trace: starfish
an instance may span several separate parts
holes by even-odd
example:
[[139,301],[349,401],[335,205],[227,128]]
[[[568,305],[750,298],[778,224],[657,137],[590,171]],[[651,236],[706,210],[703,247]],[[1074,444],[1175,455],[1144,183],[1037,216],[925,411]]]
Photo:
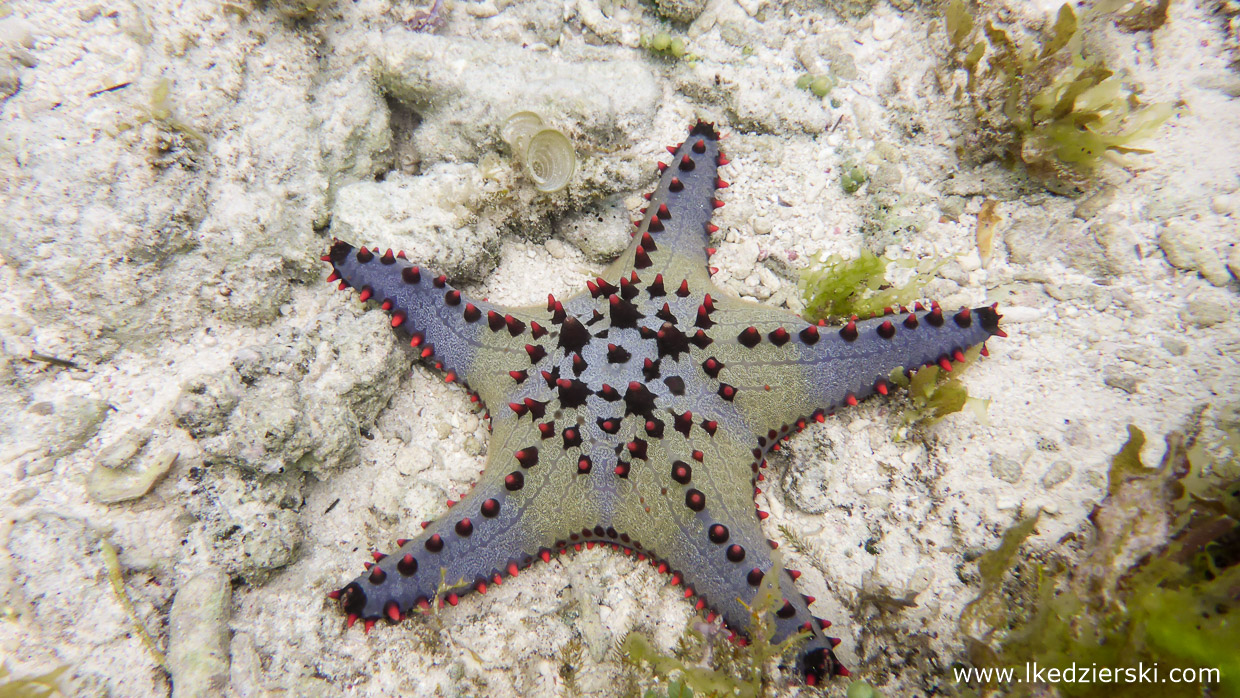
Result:
[[[335,241],[325,258],[334,268],[329,280],[359,290],[361,301],[375,300],[408,337],[414,350],[489,408],[492,433],[486,470],[469,494],[391,554],[376,553],[366,572],[333,594],[353,622],[399,621],[436,601],[455,605],[464,592],[485,590],[532,563],[571,548],[605,543],[653,564],[685,586],[685,596],[741,634],[750,628],[748,605],[774,562],[754,499],[767,451],[813,421],[873,394],[888,394],[891,371],[963,361],[963,351],[1001,332],[993,305],[946,314],[936,303],[826,328],[788,312],[727,297],[710,279],[708,247],[718,190],[728,186],[716,173],[726,163],[715,127],[699,121],[665,164],[627,251],[580,294],[561,300],[549,295],[546,306],[510,308],[466,297],[446,280],[395,254]],[[811,684],[827,676],[849,674],[831,651],[840,641],[823,633],[830,624],[810,614],[813,598],[789,592],[776,612],[774,641],[808,631],[797,665]],[[798,572],[777,568],[781,590],[793,590]]]

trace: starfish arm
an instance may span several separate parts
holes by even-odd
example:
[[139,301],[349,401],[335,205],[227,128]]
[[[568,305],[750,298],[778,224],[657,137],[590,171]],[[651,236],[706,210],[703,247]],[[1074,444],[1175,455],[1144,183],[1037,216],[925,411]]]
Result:
[[643,278],[652,279],[658,275],[677,280],[688,279],[692,283],[705,280],[710,233],[717,229],[710,223],[714,210],[724,204],[717,197],[717,190],[728,185],[718,177],[718,167],[728,162],[720,149],[719,136],[711,124],[699,123],[690,132],[686,140],[677,146],[668,146],[673,162],[659,164],[661,175],[655,190],[647,195],[649,202],[636,226],[635,238],[627,250],[603,275],[614,282],[633,269]]
[[1000,316],[994,306],[961,309],[948,315],[935,303],[930,308],[855,322],[855,334],[848,325],[837,331],[824,333],[823,339],[809,349],[805,360],[810,376],[812,398],[820,407],[830,411],[878,393],[894,369],[913,371],[924,366],[937,365],[950,372],[953,363],[964,361],[963,352],[996,336],[1007,336],[999,327]]
[[940,365],[946,370],[963,359],[963,352],[993,336],[1006,336],[998,326],[1000,316],[993,307],[979,307],[946,314],[937,306],[847,323],[843,328],[818,327],[788,313],[731,304],[710,316],[717,324],[713,334],[723,339],[709,348],[723,368],[716,369],[719,394],[732,401],[765,450],[810,420],[851,405],[876,393],[885,394],[890,387],[888,379],[895,369],[915,370],[926,365]]
[[376,563],[334,595],[352,620],[363,619],[369,623],[384,617],[395,622],[418,609],[426,609],[437,598],[455,605],[459,597],[475,590],[485,593],[489,585],[498,583],[539,559],[549,561],[551,553],[581,540],[607,539],[607,530],[590,528],[603,518],[597,501],[588,495],[593,483],[578,474],[577,458],[567,463],[570,450],[559,445],[560,435],[544,440],[528,414],[523,417],[512,416],[499,421],[493,433],[487,470],[472,491],[458,502],[450,502],[448,511],[414,538],[398,541],[398,549],[386,555],[375,554]]
[[[350,287],[358,290],[363,301],[374,299],[391,315],[393,325],[409,335],[411,346],[438,368],[445,370],[448,382],[458,381],[479,395],[485,405],[498,405],[531,362],[527,349],[547,333],[556,313],[535,308],[511,308],[467,297],[447,283],[445,277],[413,265],[400,254],[394,255],[390,249],[380,256],[378,249],[357,248],[337,240],[323,259],[332,265],[334,271],[328,281],[340,280],[342,289]],[[556,307],[553,298],[548,306]]]
[[533,557],[526,549],[516,522],[522,514],[509,498],[507,488],[492,482],[483,482],[439,519],[428,524],[423,532],[411,540],[397,540],[398,548],[388,555],[375,554],[376,563],[367,565],[367,571],[334,594],[349,617],[350,625],[359,618],[365,620],[368,627],[381,618],[396,622],[419,610],[426,610],[437,601],[455,605],[460,595],[475,590],[485,593],[488,585],[500,582],[502,574],[511,574],[530,563]]
[[[773,567],[772,546],[762,531],[753,500],[756,463],[753,468],[725,467],[754,460],[751,454],[752,441],[735,439],[721,429],[712,435],[693,427],[688,439],[677,432],[650,444],[640,460],[635,459],[620,492],[620,501],[615,514],[615,526],[643,543],[661,568],[686,586],[685,597],[697,597],[696,608],[718,612],[731,629],[747,635],[751,632],[751,608],[760,585]],[[783,599],[775,604],[774,641],[779,642],[798,631],[806,630],[811,634],[802,656],[802,669],[820,677],[837,673],[840,666],[829,650],[839,641],[825,636],[822,630],[831,624],[812,617],[808,606],[812,600],[795,592],[794,573],[782,569],[778,581]],[[666,492],[666,496],[650,497],[651,492]]]

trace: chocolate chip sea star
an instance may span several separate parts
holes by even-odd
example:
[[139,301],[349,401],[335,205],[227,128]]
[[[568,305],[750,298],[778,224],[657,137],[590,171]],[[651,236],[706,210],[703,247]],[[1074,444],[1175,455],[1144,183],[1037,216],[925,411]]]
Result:
[[[963,350],[1002,333],[994,307],[965,309],[948,316],[936,304],[826,329],[778,309],[726,297],[712,282],[708,270],[710,222],[723,183],[716,170],[727,163],[713,126],[699,122],[672,152],[627,251],[583,293],[563,300],[549,296],[545,307],[509,308],[466,297],[440,276],[410,264],[402,255],[335,242],[326,256],[342,289],[352,287],[390,313],[392,326],[409,334],[413,348],[489,407],[492,433],[486,470],[469,494],[391,554],[376,553],[366,572],[332,595],[340,601],[351,625],[360,618],[369,630],[378,618],[396,622],[437,600],[455,605],[461,594],[490,585],[553,553],[603,543],[650,562],[685,586],[685,596],[743,634],[751,616],[746,608],[772,564],[772,552],[753,500],[766,452],[809,422],[873,394],[887,394],[890,371],[963,360]],[[839,640],[823,634],[830,624],[811,615],[812,598],[792,593],[797,572],[782,571],[779,586],[787,595],[776,614],[776,642],[803,628],[811,633],[798,662],[808,682],[848,673],[832,653]]]

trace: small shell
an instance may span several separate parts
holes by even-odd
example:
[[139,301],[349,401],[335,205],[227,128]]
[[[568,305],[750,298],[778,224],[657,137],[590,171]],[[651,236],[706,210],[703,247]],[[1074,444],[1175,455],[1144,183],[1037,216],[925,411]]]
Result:
[[539,191],[548,193],[558,191],[566,187],[575,171],[576,163],[575,152],[570,140],[560,131],[550,128],[541,129],[531,137],[522,159],[527,173]]
[[540,130],[544,128],[544,123],[540,115],[531,111],[522,111],[513,114],[507,118],[501,127],[501,137],[509,145],[513,152],[519,156],[526,151],[530,138]]

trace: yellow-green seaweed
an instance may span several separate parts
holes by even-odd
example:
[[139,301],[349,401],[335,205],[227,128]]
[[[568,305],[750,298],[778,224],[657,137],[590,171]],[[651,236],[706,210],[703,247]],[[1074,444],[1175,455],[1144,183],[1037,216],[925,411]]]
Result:
[[[1198,409],[1188,420],[1185,431],[1166,435],[1166,453],[1159,467],[1146,468],[1139,456],[1145,433],[1130,425],[1126,443],[1112,461],[1107,495],[1091,515],[1086,544],[1074,559],[1051,552],[1042,562],[1022,561],[1016,553],[1036,523],[1027,519],[1008,531],[999,549],[982,557],[979,566],[983,589],[961,617],[961,629],[969,637],[969,659],[976,668],[1020,666],[1033,661],[1044,667],[1102,667],[1122,670],[1157,665],[1161,683],[1105,682],[1059,682],[1053,688],[1065,696],[1166,696],[1170,698],[1208,696],[1240,697],[1240,586],[1240,425],[1235,407]],[[1027,684],[969,687],[983,692],[1001,687],[1010,696],[1036,695],[1044,687]],[[1167,683],[1171,670],[1206,670],[1206,680],[1187,683]],[[1207,426],[1224,436],[1209,444],[1202,436]]]
[[929,275],[918,274],[904,286],[895,287],[886,282],[886,273],[891,264],[911,266],[914,262],[908,260],[898,261],[877,256],[863,249],[856,259],[846,260],[838,255],[815,255],[801,272],[798,284],[805,307],[802,316],[813,322],[821,320],[836,321],[855,315],[862,317],[883,312],[884,307],[896,307],[909,304],[920,297],[921,288],[929,281]]
[[639,41],[641,46],[651,52],[663,56],[678,59],[687,58],[691,60],[696,58],[688,53],[686,44],[682,38],[673,36],[666,32],[659,32],[652,35],[642,35]]
[[988,425],[987,410],[990,400],[970,396],[960,378],[963,369],[975,362],[981,351],[980,347],[973,347],[965,352],[965,361],[955,364],[952,374],[945,372],[938,366],[925,366],[918,368],[910,378],[901,370],[893,371],[889,378],[893,384],[907,388],[911,407],[903,412],[903,419],[906,426],[920,425],[931,426],[947,416],[961,411],[966,407],[970,408],[980,423]]
[[864,169],[859,166],[851,164],[845,164],[839,169],[841,170],[840,181],[842,189],[848,194],[852,194],[858,191],[865,183],[868,179],[868,176]]
[[822,98],[829,94],[833,89],[835,85],[834,79],[828,75],[803,74],[797,78],[795,85],[799,89],[809,91],[817,97]]
[[1030,175],[1055,191],[1073,194],[1081,189],[1103,159],[1147,151],[1134,147],[1148,138],[1175,112],[1171,102],[1141,106],[1135,89],[1126,85],[1100,58],[1086,53],[1082,28],[1071,5],[1062,5],[1052,26],[1040,43],[1019,42],[988,18],[979,25],[962,0],[951,0],[945,10],[949,67],[967,72],[966,85],[955,88],[956,101],[968,105],[976,125],[961,150],[981,159],[997,157],[1009,165],[1021,164]]

